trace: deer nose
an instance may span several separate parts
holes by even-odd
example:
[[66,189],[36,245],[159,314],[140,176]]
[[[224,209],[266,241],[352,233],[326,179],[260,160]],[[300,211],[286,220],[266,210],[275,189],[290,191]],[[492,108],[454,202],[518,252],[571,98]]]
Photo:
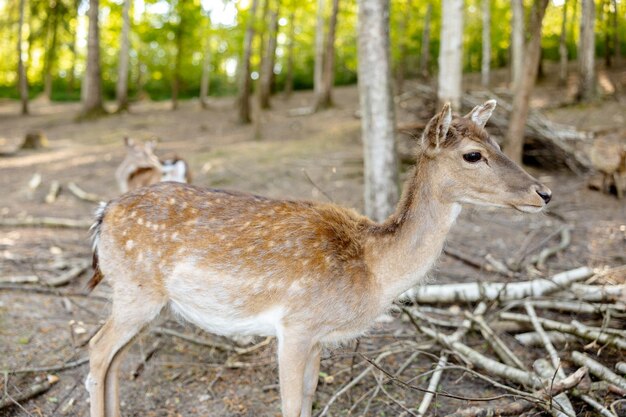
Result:
[[550,202],[551,198],[551,191],[548,189],[540,189],[536,190],[537,194],[543,199],[546,204],[547,204]]

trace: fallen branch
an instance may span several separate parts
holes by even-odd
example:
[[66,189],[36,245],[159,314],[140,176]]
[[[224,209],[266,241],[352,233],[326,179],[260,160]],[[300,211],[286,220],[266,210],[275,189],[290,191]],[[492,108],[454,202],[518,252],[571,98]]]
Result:
[[489,344],[500,358],[505,364],[522,370],[526,370],[526,366],[521,361],[508,347],[496,333],[491,328],[486,322],[482,316],[472,314],[466,311],[466,316],[478,325],[480,332],[483,337]]
[[[446,417],[482,417],[519,415],[533,407],[534,403],[521,399],[512,403],[503,406],[499,406],[484,408],[474,407],[458,410],[454,413]],[[548,386],[549,390],[541,389],[533,393],[533,396],[547,403],[554,396],[571,389],[579,384],[587,373],[587,369],[583,367],[564,379]]]
[[83,261],[78,263],[67,271],[57,277],[51,279],[46,281],[46,285],[53,287],[63,286],[75,278],[81,275],[84,271],[88,269],[90,265],[90,263],[86,261]]
[[244,348],[234,346],[224,343],[198,338],[170,329],[162,327],[155,327],[150,331],[156,334],[172,336],[199,345],[214,348],[226,352],[233,352],[239,355],[242,355],[250,353],[262,347],[267,345],[271,342],[271,338],[267,338],[263,341],[252,346]]
[[602,286],[581,284],[575,283],[565,292],[554,293],[554,296],[560,298],[569,299],[574,298],[581,301],[594,302],[602,302],[619,300],[626,301],[626,285],[608,285]]
[[[528,332],[515,335],[514,338],[520,343],[525,346],[530,347],[535,347],[543,345],[543,338],[536,332]],[[577,340],[575,336],[570,334],[558,332],[559,331],[547,331],[546,335],[552,344],[563,344],[570,343]]]
[[615,369],[622,374],[626,375],[626,362],[619,362],[615,365]]
[[28,400],[45,392],[50,389],[53,385],[59,381],[59,377],[52,375],[48,375],[46,380],[35,384],[21,391],[13,396],[6,394],[6,397],[0,400],[0,409],[13,405],[18,404],[22,401]]
[[57,180],[53,180],[50,186],[50,189],[48,193],[45,198],[45,202],[49,204],[55,202],[59,194],[61,188],[60,184]]
[[35,283],[39,281],[39,277],[35,275],[19,275],[15,276],[6,276],[0,277],[0,283],[22,284],[23,283]]
[[626,391],[626,379],[625,379],[614,373],[609,369],[603,365],[586,355],[575,350],[572,354],[572,361],[580,366],[586,366],[592,374]]
[[532,324],[535,330],[539,335],[545,348],[549,355],[552,366],[557,372],[557,376],[561,379],[565,378],[565,374],[561,367],[561,360],[559,356],[538,319],[538,318],[533,307],[530,303],[525,303],[525,307]]
[[537,268],[542,270],[545,269],[545,263],[548,258],[566,249],[570,245],[571,241],[571,230],[570,226],[563,226],[560,232],[561,238],[560,242],[557,245],[543,249],[539,254],[531,258],[531,263],[536,264]]
[[512,271],[503,263],[497,260],[488,253],[484,258],[484,260],[476,259],[476,257],[451,246],[447,246],[444,250],[445,254],[463,262],[466,264],[478,269],[490,272],[495,272],[508,277],[519,277],[520,274]]
[[94,194],[86,192],[73,182],[69,182],[67,186],[69,191],[75,196],[80,199],[85,201],[98,203],[104,200],[102,198]]
[[601,303],[591,303],[583,301],[571,300],[515,300],[504,304],[505,309],[508,309],[522,305],[525,303],[530,303],[533,307],[541,309],[549,309],[564,312],[569,312],[593,314],[603,313],[609,311],[615,311],[626,312],[626,304],[620,303],[615,304]]
[[36,367],[17,369],[14,370],[6,369],[2,372],[6,372],[10,374],[29,373],[55,372],[56,372],[74,368],[82,365],[89,362],[89,357],[85,357],[80,359],[66,363],[61,365],[41,367]]
[[157,339],[152,345],[148,351],[144,353],[142,351],[141,359],[137,365],[134,369],[131,374],[131,379],[133,380],[140,376],[145,368],[147,361],[151,359],[159,348],[161,343]]
[[[560,393],[554,397],[549,411],[553,414],[554,417],[576,417],[576,414],[572,405],[566,393]],[[560,367],[555,370],[548,361],[542,358],[535,361],[534,368],[538,375],[544,379],[552,381],[552,380],[557,381],[564,379],[564,373]]]
[[592,268],[582,267],[554,275],[551,279],[538,279],[524,282],[506,283],[471,283],[436,285],[427,285],[414,288],[406,292],[406,296],[420,303],[448,303],[461,301],[466,302],[473,302],[491,300],[515,300],[531,296],[542,296],[562,289],[569,286],[573,283],[590,277],[593,273]]
[[83,220],[47,217],[43,217],[39,218],[35,217],[26,217],[24,218],[4,218],[0,219],[0,226],[19,227],[32,227],[73,228],[88,229],[93,224],[93,220]]
[[577,396],[584,401],[593,408],[601,415],[604,417],[620,417],[613,413],[605,407],[603,406],[590,396],[586,394],[581,394]]

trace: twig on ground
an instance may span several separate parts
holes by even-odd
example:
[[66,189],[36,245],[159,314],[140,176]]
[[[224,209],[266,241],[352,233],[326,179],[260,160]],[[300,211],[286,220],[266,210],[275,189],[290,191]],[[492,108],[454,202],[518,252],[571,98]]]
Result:
[[154,355],[160,346],[160,341],[156,340],[152,345],[149,350],[142,354],[139,362],[134,369],[131,374],[131,379],[135,379],[140,376],[144,369],[146,364]]
[[449,256],[461,261],[464,263],[480,270],[484,270],[490,272],[495,272],[508,277],[519,277],[519,274],[510,270],[505,264],[497,260],[489,254],[484,257],[484,259],[477,259],[477,257],[466,253],[458,249],[448,245],[444,250],[444,253]]
[[198,345],[210,347],[226,352],[233,352],[239,355],[247,354],[267,345],[271,342],[271,338],[267,338],[263,341],[250,347],[242,348],[219,342],[196,337],[189,335],[170,329],[162,327],[156,327],[150,330],[156,334],[172,336]]
[[[517,341],[523,345],[528,347],[532,347],[543,346],[543,338],[536,332],[528,332],[515,335],[514,337]],[[547,337],[551,343],[556,344],[563,344],[570,343],[577,340],[575,336],[570,334],[558,332],[559,331],[549,331],[545,332]]]
[[0,277],[0,284],[8,283],[13,284],[31,283],[35,283],[39,281],[39,277],[35,275],[16,275],[14,276],[6,276]]
[[626,375],[626,362],[619,362],[615,365],[615,369],[622,374]]
[[63,286],[68,283],[75,278],[79,276],[90,267],[90,263],[86,261],[80,261],[75,265],[71,268],[62,274],[57,277],[47,280],[46,281],[46,285],[53,287]]
[[12,370],[8,369],[4,371],[11,374],[28,373],[56,372],[74,368],[82,365],[89,362],[89,357],[85,357],[77,360],[73,361],[60,365],[39,367],[34,367],[18,369]]
[[530,303],[534,308],[555,310],[563,312],[571,312],[593,314],[603,313],[612,310],[621,312],[626,310],[626,304],[620,303],[589,303],[584,301],[572,300],[563,300],[551,299],[549,300],[516,300],[505,303],[504,308],[508,309],[522,305],[525,303]]
[[535,330],[539,335],[545,348],[549,355],[552,366],[556,370],[557,376],[561,379],[565,379],[565,374],[561,366],[561,360],[557,352],[539,321],[535,311],[532,305],[528,302],[524,304],[524,305],[532,324]]
[[56,383],[59,381],[59,377],[52,375],[48,375],[46,380],[36,383],[32,385],[26,389],[12,396],[7,394],[6,393],[7,397],[0,400],[0,409],[16,404],[22,401],[28,400],[47,391],[49,389]]
[[[576,414],[570,401],[566,393],[560,393],[554,397],[549,410],[555,417],[576,417]],[[555,370],[547,360],[542,358],[534,362],[534,368],[539,376],[547,380],[552,380],[559,381],[565,378],[560,375],[565,375],[561,367]]]
[[30,292],[44,294],[51,296],[66,297],[74,297],[89,298],[93,300],[108,302],[109,300],[108,298],[91,294],[88,292],[68,292],[62,291],[52,288],[43,287],[37,286],[26,286],[10,284],[0,284],[0,291],[7,291]]
[[571,226],[566,225],[561,228],[559,232],[561,239],[559,244],[543,249],[539,254],[535,256],[530,259],[530,263],[536,264],[537,268],[541,270],[545,269],[545,264],[547,259],[552,256],[566,249],[570,245],[571,241]]
[[603,302],[619,300],[626,301],[626,285],[606,285],[602,286],[594,285],[590,285],[574,283],[568,290],[563,293],[559,292],[554,294],[554,297],[561,299],[569,299],[574,298],[581,301],[594,302]]
[[597,411],[601,415],[604,417],[619,417],[598,402],[589,395],[585,394],[581,394],[577,396]]
[[45,202],[49,204],[55,202],[59,194],[61,188],[60,184],[57,180],[53,180],[50,186],[50,189],[48,193],[45,198]]
[[0,226],[17,227],[40,227],[63,228],[71,228],[88,229],[93,224],[93,220],[83,220],[48,217],[42,217],[38,218],[29,216],[24,218],[4,218],[0,219]]
[[67,186],[69,191],[75,196],[80,199],[85,201],[98,203],[104,200],[100,197],[94,194],[86,192],[73,182],[69,182]]
[[586,366],[592,374],[626,391],[626,379],[625,379],[614,373],[609,369],[603,365],[586,355],[575,350],[572,354],[572,361],[580,366]]

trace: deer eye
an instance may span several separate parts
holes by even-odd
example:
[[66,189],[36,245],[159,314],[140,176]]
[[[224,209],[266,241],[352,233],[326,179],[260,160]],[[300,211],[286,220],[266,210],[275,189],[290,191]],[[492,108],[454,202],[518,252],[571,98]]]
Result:
[[482,156],[480,152],[469,152],[471,153],[464,154],[463,157],[464,160],[470,163],[475,163],[481,160],[482,158]]

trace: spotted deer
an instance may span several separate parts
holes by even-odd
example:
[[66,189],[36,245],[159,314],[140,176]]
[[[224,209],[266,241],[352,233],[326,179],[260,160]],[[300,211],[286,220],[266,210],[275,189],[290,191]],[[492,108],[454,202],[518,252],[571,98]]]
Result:
[[243,193],[202,188],[183,184],[161,183],[124,195],[100,208],[93,228],[95,273],[89,284],[93,288],[106,276],[114,290],[111,316],[90,343],[90,372],[86,384],[90,396],[91,417],[119,416],[118,371],[123,356],[134,337],[166,308],[206,330],[219,335],[246,334],[276,336],[282,413],[286,417],[311,417],[313,397],[318,383],[321,346],[345,342],[365,334],[378,316],[387,311],[396,297],[419,283],[441,253],[446,236],[464,204],[512,208],[533,213],[541,211],[551,199],[551,191],[506,157],[483,128],[497,104],[492,100],[476,107],[466,117],[452,117],[449,104],[429,121],[422,135],[414,169],[404,185],[404,192],[396,210],[386,221],[378,224],[350,209],[331,204],[271,199]]
[[191,182],[189,167],[185,161],[177,157],[161,161],[155,154],[156,142],[150,141],[143,143],[136,143],[133,139],[126,137],[124,140],[127,154],[125,158],[117,169],[115,174],[119,188],[122,193],[163,181],[171,181],[189,183]]

